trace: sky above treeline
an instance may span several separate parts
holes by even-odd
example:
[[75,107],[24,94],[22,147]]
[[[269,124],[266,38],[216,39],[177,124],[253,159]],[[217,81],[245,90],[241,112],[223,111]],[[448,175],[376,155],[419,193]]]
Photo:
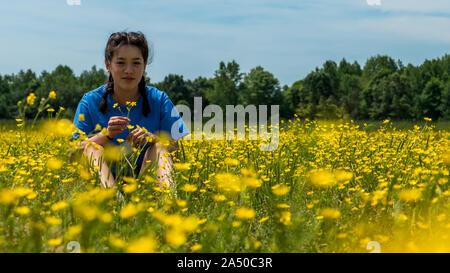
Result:
[[1,7],[0,23],[2,27],[0,49],[0,74],[17,73],[21,70],[31,69],[39,75],[43,70],[53,71],[59,63],[71,67],[77,75],[95,65],[99,68],[104,68],[104,50],[109,34],[118,31],[142,31],[150,42],[154,51],[152,63],[146,69],[153,82],[159,82],[169,73],[183,75],[185,79],[193,79],[199,76],[213,77],[221,62],[236,61],[244,74],[259,65],[274,74],[280,81],[281,85],[291,85],[328,60],[340,61],[343,57],[349,62],[358,61],[362,66],[369,57],[379,54],[399,59],[405,64],[421,65],[426,59],[438,58],[450,52],[450,0],[444,0],[244,0],[104,0],[23,0],[4,3]]

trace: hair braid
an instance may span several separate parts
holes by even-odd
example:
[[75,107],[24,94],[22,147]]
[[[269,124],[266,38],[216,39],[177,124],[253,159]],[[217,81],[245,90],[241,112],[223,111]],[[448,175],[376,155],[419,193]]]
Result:
[[146,83],[145,78],[143,75],[139,83],[138,88],[140,93],[143,98],[143,109],[142,107],[143,114],[146,118],[150,112],[150,107],[146,92]]
[[111,94],[111,96],[114,92],[114,82],[111,74],[110,72],[108,82],[106,88],[99,106],[99,111],[100,109],[101,113],[106,114],[107,108],[107,98],[108,94]]

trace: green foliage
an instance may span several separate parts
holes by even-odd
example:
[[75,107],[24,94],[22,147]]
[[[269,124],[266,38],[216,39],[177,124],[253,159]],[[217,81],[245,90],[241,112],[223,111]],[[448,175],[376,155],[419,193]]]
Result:
[[[388,56],[377,55],[369,58],[362,68],[356,61],[352,63],[343,58],[338,64],[330,60],[290,86],[280,87],[280,83],[274,75],[260,66],[251,69],[248,74],[241,72],[239,64],[235,61],[220,63],[212,78],[198,77],[193,80],[184,79],[182,75],[169,74],[160,82],[150,84],[167,93],[175,105],[182,104],[193,107],[193,97],[202,97],[203,105],[215,104],[224,108],[227,105],[280,105],[280,116],[287,119],[296,114],[303,118],[318,119],[349,118],[356,120],[372,119],[421,120],[425,117],[450,121],[450,55],[446,55],[441,58],[425,61],[420,67],[409,64],[404,66],[400,60],[396,61]],[[59,65],[53,72],[43,71],[39,77],[29,69],[12,75],[0,75],[0,118],[5,119],[15,118],[20,116],[16,102],[26,98],[30,93],[34,93],[39,97],[46,97],[53,89],[57,95],[56,99],[49,102],[56,111],[61,106],[65,107],[64,117],[72,118],[79,101],[83,94],[98,87],[108,80],[104,69],[97,69],[94,65],[89,71],[85,71],[77,77],[68,66]],[[36,112],[38,104],[30,105],[27,113]],[[148,84],[150,79],[146,77]]]
[[275,78],[273,74],[269,72],[264,70],[261,66],[256,66],[258,67],[252,69],[249,74],[244,77],[243,85],[244,87],[241,93],[241,102],[245,105],[253,104],[256,105],[271,105],[280,104],[282,98],[278,79]]
[[221,106],[224,110],[226,105],[235,105],[239,104],[239,93],[242,88],[241,82],[243,74],[239,70],[239,66],[234,60],[226,64],[226,66],[224,62],[220,62],[219,69],[215,72],[215,76],[213,80],[213,89],[207,90],[209,91],[206,95],[207,99],[212,103]]

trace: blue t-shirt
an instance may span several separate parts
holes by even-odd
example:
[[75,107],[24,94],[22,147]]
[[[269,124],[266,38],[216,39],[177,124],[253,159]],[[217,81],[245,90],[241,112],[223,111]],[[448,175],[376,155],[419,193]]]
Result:
[[[146,129],[153,134],[163,131],[169,134],[173,140],[178,140],[190,133],[176,108],[165,92],[163,92],[151,86],[146,86],[146,94],[150,108],[150,112],[146,118],[142,113],[143,103],[143,99],[142,95],[131,109],[128,116],[130,120],[129,125],[135,126],[131,130],[135,129],[137,125]],[[112,116],[127,116],[128,112],[127,106],[122,106],[119,104],[114,108],[116,102],[111,95],[107,95],[107,109],[106,114],[100,113],[99,106],[106,88],[106,84],[96,89],[84,94],[78,105],[75,115],[73,123],[76,127],[88,135],[92,133],[96,133],[96,125],[99,124],[103,128],[107,128],[109,120]],[[126,140],[130,130],[126,129],[112,140],[116,145],[120,145],[117,139]],[[79,114],[84,114],[84,120],[79,120]],[[74,138],[78,137],[80,133],[75,133]]]

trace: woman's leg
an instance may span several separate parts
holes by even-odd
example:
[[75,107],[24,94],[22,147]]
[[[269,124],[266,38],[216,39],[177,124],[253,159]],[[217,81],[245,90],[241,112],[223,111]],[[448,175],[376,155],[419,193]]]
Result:
[[158,143],[155,143],[148,148],[145,153],[140,171],[140,174],[144,169],[147,164],[147,161],[157,164],[157,168],[156,173],[160,188],[165,186],[164,185],[168,186],[168,187],[173,189],[175,185],[172,176],[173,162],[170,156],[170,154],[166,147]]
[[84,156],[86,156],[88,160],[90,165],[99,167],[101,182],[102,187],[107,188],[113,188],[115,185],[115,180],[104,158],[104,150],[102,146],[98,145],[86,145],[83,152]]

